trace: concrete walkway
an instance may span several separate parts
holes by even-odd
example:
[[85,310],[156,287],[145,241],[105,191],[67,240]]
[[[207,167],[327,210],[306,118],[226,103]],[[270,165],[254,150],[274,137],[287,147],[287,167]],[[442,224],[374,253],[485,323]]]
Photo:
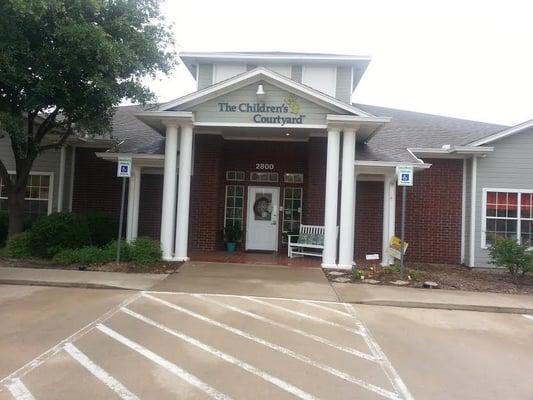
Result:
[[522,295],[452,290],[432,289],[421,289],[361,284],[332,283],[340,301],[349,303],[373,305],[395,306],[414,308],[448,309],[493,312],[499,312],[525,314],[533,314],[533,295]]
[[62,270],[32,268],[0,267],[0,284],[16,284],[48,286],[69,287],[100,288],[126,289],[133,290],[148,290],[158,283],[165,279],[169,275],[163,274],[148,274],[126,273],[110,272],[88,271]]
[[265,266],[254,265],[200,262],[187,262],[180,268],[178,273],[171,275],[152,290],[159,291],[218,294],[229,294],[253,296],[332,301],[338,301],[337,296],[320,268],[306,267]]

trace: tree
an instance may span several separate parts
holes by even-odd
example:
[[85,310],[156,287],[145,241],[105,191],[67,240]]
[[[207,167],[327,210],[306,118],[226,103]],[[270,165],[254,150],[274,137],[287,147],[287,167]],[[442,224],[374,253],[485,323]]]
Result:
[[0,176],[7,190],[9,219],[9,236],[22,230],[25,192],[30,170],[35,159],[41,152],[63,146],[68,137],[75,133],[95,135],[107,132],[116,106],[124,99],[144,103],[153,99],[153,95],[142,81],[145,76],[154,76],[159,72],[167,73],[175,63],[170,26],[165,21],[161,13],[158,0],[1,0],[0,5],[0,134],[9,138],[15,162],[16,175],[10,177],[4,161],[0,159]]

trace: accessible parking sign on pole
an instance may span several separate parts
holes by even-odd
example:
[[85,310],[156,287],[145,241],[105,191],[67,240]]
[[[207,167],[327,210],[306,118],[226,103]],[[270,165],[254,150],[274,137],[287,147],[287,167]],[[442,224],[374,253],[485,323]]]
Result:
[[121,202],[119,223],[119,227],[117,244],[117,248],[116,261],[118,265],[120,259],[122,232],[124,216],[125,188],[126,190],[126,179],[131,177],[132,158],[119,158],[117,165],[117,177],[122,177],[122,189]]
[[397,169],[397,184],[402,187],[402,204],[401,215],[400,256],[400,271],[402,279],[404,278],[405,274],[404,259],[405,247],[404,243],[405,225],[406,196],[406,188],[409,186],[413,186],[413,166],[398,166]]

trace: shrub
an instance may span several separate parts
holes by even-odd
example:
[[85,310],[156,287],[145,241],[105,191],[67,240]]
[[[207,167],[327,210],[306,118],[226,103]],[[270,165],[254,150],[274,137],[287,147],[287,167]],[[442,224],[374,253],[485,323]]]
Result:
[[99,247],[104,246],[110,242],[116,237],[118,230],[118,223],[114,217],[108,214],[101,212],[89,212],[81,215],[85,218],[89,232],[91,245],[97,246]]
[[8,257],[19,258],[28,258],[32,256],[32,251],[33,243],[32,236],[30,232],[23,232],[11,236],[7,241],[5,253]]
[[53,261],[57,263],[64,264],[71,264],[75,263],[88,264],[99,264],[111,261],[110,257],[108,252],[101,248],[93,246],[87,246],[77,249],[70,249],[64,250],[58,253],[53,257]]
[[515,240],[498,237],[495,237],[489,249],[489,254],[491,259],[491,263],[497,265],[497,266],[506,268],[511,275],[514,283],[518,284],[527,271],[533,271],[533,253],[528,250],[528,246],[518,244]]
[[161,252],[160,243],[161,242],[145,238],[138,238],[129,245],[128,256],[129,261],[137,263],[146,264],[155,263],[161,260]]
[[90,245],[90,234],[86,220],[83,216],[69,213],[54,213],[47,216],[42,217],[35,222],[30,231],[33,242],[33,254],[37,256],[49,258],[63,250],[79,248]]
[[[110,242],[104,247],[104,249],[110,260],[111,261],[116,260],[117,246],[118,241],[114,240]],[[130,255],[129,257],[131,246],[131,245],[125,241],[121,241],[121,249],[120,260],[123,261],[129,261]]]
[[0,211],[0,247],[4,245],[6,241],[8,232],[8,221],[9,223],[8,213],[5,211]]

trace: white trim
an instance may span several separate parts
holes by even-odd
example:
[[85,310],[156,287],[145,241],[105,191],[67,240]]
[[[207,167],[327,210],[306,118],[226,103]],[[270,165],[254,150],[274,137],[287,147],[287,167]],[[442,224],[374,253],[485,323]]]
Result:
[[74,185],[75,179],[75,173],[76,157],[76,153],[77,145],[76,147],[75,145],[71,147],[72,151],[71,164],[70,189],[69,187],[70,194],[69,192],[69,212],[72,212],[73,204]]
[[472,159],[471,180],[471,201],[470,208],[471,206],[470,215],[470,232],[469,255],[469,260],[468,267],[474,267],[475,263],[475,239],[476,217],[475,219],[476,211],[476,204],[477,182],[477,158],[475,155]]
[[186,95],[162,105],[157,112],[141,113],[135,115],[149,114],[154,116],[159,112],[166,111],[178,106],[185,106],[190,107],[207,101],[231,91],[238,89],[252,83],[263,79],[272,84],[286,90],[292,90],[302,97],[332,110],[340,109],[359,116],[373,117],[374,116],[349,104],[343,102],[333,97],[295,81],[282,75],[262,67],[258,67],[250,71],[245,72],[227,80],[214,84],[199,91]]
[[466,158],[472,155],[483,155],[494,150],[494,147],[484,147],[462,146],[445,146],[438,148],[409,148],[408,151],[415,156],[439,158]]
[[271,54],[265,53],[261,54],[257,53],[237,52],[228,53],[220,52],[182,52],[178,55],[183,61],[202,59],[214,61],[217,60],[242,60],[253,61],[257,60],[294,61],[301,62],[302,60],[309,61],[343,61],[347,62],[366,61],[372,61],[370,56],[323,54],[300,54],[296,53],[290,54]]
[[[33,171],[29,171],[29,175],[37,175],[48,176],[50,177],[49,182],[49,194],[47,210],[48,215],[52,213],[53,211],[54,189],[54,172]],[[24,201],[43,201],[43,199],[33,199],[25,197]],[[8,170],[8,175],[16,175],[16,171]],[[2,197],[2,199],[7,199],[7,197]]]
[[64,187],[65,175],[66,153],[66,149],[63,145],[60,150],[59,174],[58,187],[57,212],[63,212],[64,196]]
[[466,184],[467,172],[466,174],[467,164],[467,159],[464,159],[463,162],[462,186],[461,224],[461,264],[464,264],[465,259],[466,243],[466,237],[465,239],[466,231],[466,191],[467,189]]
[[102,152],[94,154],[98,157],[107,160],[117,160],[120,158],[130,158],[134,160],[136,159],[143,160],[164,160],[165,157],[164,154],[147,154],[125,153],[113,153]]
[[497,133],[491,135],[482,139],[469,143],[469,146],[480,146],[502,139],[506,137],[523,131],[530,128],[533,128],[533,120],[530,120],[515,126],[506,129]]
[[196,82],[196,89],[198,92],[199,88],[199,77],[200,69],[199,65],[201,64],[197,63],[196,66],[196,74],[195,78]]
[[426,169],[431,167],[431,164],[423,163],[397,162],[375,161],[368,161],[356,160],[355,163],[356,166],[360,166],[383,167],[388,167],[407,166],[411,166],[418,169]]
[[325,124],[286,124],[282,126],[280,124],[264,123],[259,124],[257,123],[231,123],[209,122],[195,122],[193,125],[196,127],[230,127],[234,128],[238,127],[253,128],[266,128],[299,129],[310,129],[325,130],[328,126]]
[[[481,214],[482,216],[480,237],[480,248],[487,250],[488,248],[486,241],[486,224],[487,218],[510,220],[517,220],[517,239],[518,243],[521,243],[521,220],[531,221],[531,218],[521,218],[521,194],[533,194],[533,189],[519,189],[497,188],[482,188],[482,207]],[[487,192],[512,193],[517,193],[517,218],[507,217],[506,218],[500,217],[487,217],[486,213],[487,199]]]

